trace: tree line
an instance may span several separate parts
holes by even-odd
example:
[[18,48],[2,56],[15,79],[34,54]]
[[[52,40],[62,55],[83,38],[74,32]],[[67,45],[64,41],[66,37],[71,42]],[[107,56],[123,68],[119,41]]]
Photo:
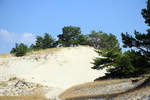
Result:
[[23,43],[18,44],[17,42],[15,48],[11,48],[13,49],[9,52],[15,54],[15,56],[20,57],[18,56],[23,56],[28,52],[35,50],[45,49],[50,48],[61,47],[59,46],[68,47],[72,47],[80,45],[87,45],[92,46],[97,49],[103,48],[107,49],[111,48],[115,45],[117,44],[119,45],[118,41],[115,35],[111,34],[103,33],[105,32],[99,31],[97,32],[93,30],[90,34],[84,35],[81,32],[81,31],[80,27],[74,26],[66,26],[62,28],[62,34],[57,35],[57,40],[49,34],[48,33],[44,33],[44,37],[40,36],[36,36],[36,39],[35,44],[32,44],[28,47]]

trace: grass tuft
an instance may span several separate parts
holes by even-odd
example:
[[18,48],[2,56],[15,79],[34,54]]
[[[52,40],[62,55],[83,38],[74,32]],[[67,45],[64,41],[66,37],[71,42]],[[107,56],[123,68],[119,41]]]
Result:
[[59,48],[54,48],[42,49],[28,52],[26,55],[27,56],[33,54],[41,54],[50,53],[61,50],[61,49],[65,47],[57,47]]
[[33,95],[20,96],[0,96],[0,100],[50,100],[52,99],[48,99],[43,96],[44,95],[36,94],[31,94]]
[[0,54],[0,57],[3,58],[10,57],[12,55],[9,53],[7,54]]
[[5,87],[9,84],[8,83],[4,81],[2,81],[1,83],[0,81],[0,86]]

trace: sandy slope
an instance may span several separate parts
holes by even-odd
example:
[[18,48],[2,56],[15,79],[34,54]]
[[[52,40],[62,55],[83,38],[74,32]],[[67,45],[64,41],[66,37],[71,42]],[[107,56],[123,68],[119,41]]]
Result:
[[16,57],[0,57],[0,80],[6,80],[13,76],[15,76],[23,78],[29,81],[43,84],[48,86],[57,88],[54,92],[50,94],[55,94],[55,92],[56,91],[58,94],[58,89],[62,89],[63,90],[72,86],[75,85],[83,83],[92,81],[96,78],[104,75],[105,70],[101,71],[93,70],[91,69],[92,65],[91,63],[93,58],[97,56],[97,54],[92,47],[88,47],[81,46],[77,47],[62,48],[59,50],[51,52],[47,52],[40,54],[31,54],[27,56],[18,58]]

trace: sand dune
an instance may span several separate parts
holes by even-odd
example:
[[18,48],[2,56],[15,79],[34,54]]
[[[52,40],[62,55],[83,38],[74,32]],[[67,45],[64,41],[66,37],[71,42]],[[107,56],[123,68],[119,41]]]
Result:
[[[32,53],[27,56],[21,57],[11,57],[13,56],[7,57],[0,57],[0,80],[7,80],[11,77],[15,77],[14,76],[25,79],[27,81],[38,83],[52,87],[57,88],[53,93],[51,92],[50,94],[55,94],[59,93],[57,90],[60,89],[60,90],[64,90],[74,85],[80,84],[93,81],[96,77],[103,76],[106,71],[106,70],[99,71],[91,69],[92,65],[91,62],[94,60],[92,59],[98,56],[94,49],[94,48],[86,46],[80,46],[78,47],[59,48],[58,47],[56,51],[54,50],[47,50],[46,52],[38,53]],[[57,91],[57,93],[55,93],[55,91]]]

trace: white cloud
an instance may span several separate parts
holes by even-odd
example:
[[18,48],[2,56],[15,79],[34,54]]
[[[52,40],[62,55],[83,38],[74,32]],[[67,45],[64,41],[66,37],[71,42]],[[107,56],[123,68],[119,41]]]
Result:
[[35,42],[35,36],[31,33],[24,33],[22,36],[21,40],[20,41],[27,44],[31,44]]
[[6,41],[10,41],[8,42],[12,41],[12,40],[11,36],[12,38],[11,33],[4,29],[0,29],[0,35],[1,39],[2,39]]
[[13,42],[13,44],[17,42],[17,43],[20,42],[24,43],[25,44],[29,45],[35,42],[35,36],[31,33],[26,32],[24,33],[18,34],[14,32],[9,32],[8,30],[4,29],[0,29],[0,37],[1,43],[3,40],[4,43],[8,42],[6,43],[12,44]]
[[0,47],[0,53],[5,52],[5,53],[10,51],[12,47],[13,48],[15,45],[15,43],[20,43],[21,42],[29,46],[30,45],[35,42],[35,35],[32,33],[28,33],[28,32],[17,34],[19,33],[13,32],[9,32],[8,30],[4,29],[0,29],[0,45],[1,49]]

